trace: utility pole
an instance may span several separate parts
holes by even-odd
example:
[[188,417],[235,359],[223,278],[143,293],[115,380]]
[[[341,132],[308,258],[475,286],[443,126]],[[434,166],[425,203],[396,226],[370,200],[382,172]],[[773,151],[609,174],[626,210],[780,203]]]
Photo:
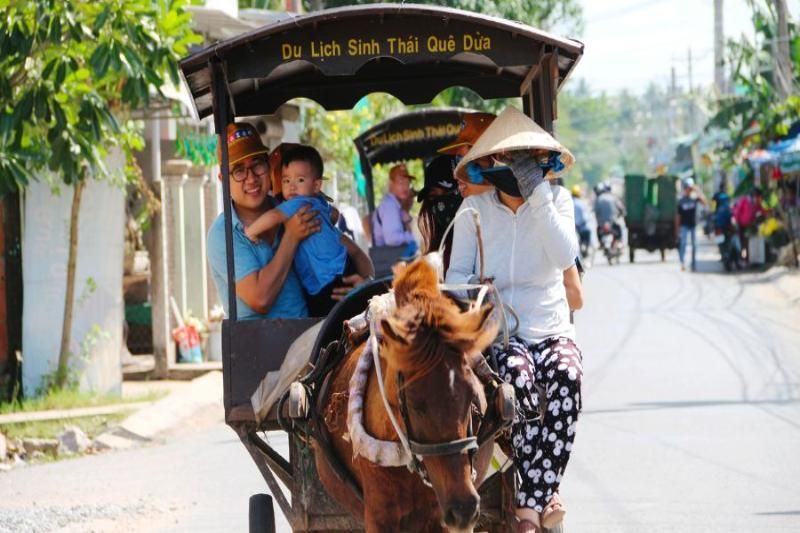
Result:
[[677,90],[676,85],[676,73],[674,65],[671,68],[671,74],[670,95],[673,99],[675,95]]
[[676,96],[677,92],[676,81],[676,72],[674,64],[671,68],[671,81],[669,93],[668,119],[669,137],[670,140],[675,136],[676,120],[675,116],[676,114]]
[[776,10],[778,27],[777,36],[773,45],[775,61],[776,87],[781,100],[785,100],[792,92],[793,80],[788,31],[788,16],[786,2],[785,0],[774,0]]
[[688,105],[688,129],[693,134],[695,126],[695,115],[693,91],[693,63],[691,46],[688,49],[688,97],[687,101]]
[[724,46],[723,9],[724,0],[714,0],[714,60],[715,64],[714,77],[715,88],[718,95],[723,94],[727,92],[725,73]]

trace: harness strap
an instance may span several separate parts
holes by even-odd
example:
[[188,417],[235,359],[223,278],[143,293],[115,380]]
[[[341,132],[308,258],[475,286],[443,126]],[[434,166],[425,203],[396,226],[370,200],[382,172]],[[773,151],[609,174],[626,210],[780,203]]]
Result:
[[407,437],[401,429],[386,395],[379,354],[379,350],[375,320],[373,319],[370,324],[371,330],[371,334],[369,340],[373,358],[373,364],[375,369],[377,380],[385,408],[393,427],[398,435],[401,443],[410,456],[413,456]]
[[415,455],[424,456],[434,456],[453,455],[467,452],[478,449],[478,440],[475,436],[443,443],[429,444],[424,444],[409,440],[410,449]]

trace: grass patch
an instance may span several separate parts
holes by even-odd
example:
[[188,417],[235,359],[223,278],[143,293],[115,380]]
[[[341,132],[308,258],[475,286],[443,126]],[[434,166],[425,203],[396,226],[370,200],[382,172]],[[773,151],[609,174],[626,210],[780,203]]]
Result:
[[74,418],[6,424],[2,425],[2,432],[9,438],[43,438],[56,439],[63,431],[65,425],[73,425],[78,427],[91,438],[96,437],[107,429],[117,424],[123,420],[130,414],[131,410],[107,415],[102,415]]
[[112,405],[148,401],[154,401],[162,398],[168,394],[166,390],[158,391],[153,391],[133,397],[124,398],[120,395],[110,394],[84,393],[74,389],[52,391],[44,396],[35,398],[25,399],[20,402],[6,402],[0,403],[0,414],[41,411],[60,409],[66,409]]

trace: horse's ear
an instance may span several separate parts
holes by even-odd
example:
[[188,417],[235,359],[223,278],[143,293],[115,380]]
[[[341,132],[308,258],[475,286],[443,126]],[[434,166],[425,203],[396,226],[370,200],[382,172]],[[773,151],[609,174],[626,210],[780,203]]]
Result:
[[430,295],[434,293],[438,294],[438,276],[432,266],[423,260],[419,259],[410,264],[401,263],[394,267],[394,279],[393,286],[396,302],[398,307],[404,306],[410,302],[415,295],[419,296],[423,293]]
[[389,320],[385,319],[381,319],[381,331],[384,336],[389,339],[400,344],[407,345],[408,343],[403,337],[398,334],[392,326]]
[[454,328],[454,332],[449,340],[449,342],[461,351],[466,353],[483,351],[495,338],[497,334],[498,326],[497,322],[492,318],[494,307],[492,304],[486,304],[476,311],[463,312],[459,315],[460,323]]

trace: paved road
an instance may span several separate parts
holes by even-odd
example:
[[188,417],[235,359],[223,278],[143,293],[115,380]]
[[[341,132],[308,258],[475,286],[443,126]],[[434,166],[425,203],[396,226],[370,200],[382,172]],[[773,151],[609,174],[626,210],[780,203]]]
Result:
[[[572,461],[562,489],[569,506],[568,529],[574,533],[621,533],[800,531],[800,309],[799,292],[781,292],[787,285],[762,276],[731,276],[717,273],[711,249],[706,249],[698,274],[680,272],[673,256],[663,265],[655,255],[637,257],[637,264],[593,267],[586,279],[587,306],[576,318],[585,360],[585,405]],[[161,445],[23,469],[0,475],[0,531],[187,531],[238,532],[247,530],[247,497],[264,489],[261,477],[231,430],[201,416],[195,425]],[[274,435],[277,448],[283,448],[280,435]],[[284,520],[278,531],[289,531]]]
[[[599,266],[591,270],[586,283],[587,307],[576,319],[585,365],[584,412],[563,491],[569,505],[569,530],[581,532],[713,532],[800,531],[800,302],[790,300],[800,293],[786,294],[764,277],[721,275],[711,247],[704,247],[697,273],[680,272],[674,253],[663,265],[655,255],[642,255],[635,265]],[[794,288],[800,278],[793,276]]]

